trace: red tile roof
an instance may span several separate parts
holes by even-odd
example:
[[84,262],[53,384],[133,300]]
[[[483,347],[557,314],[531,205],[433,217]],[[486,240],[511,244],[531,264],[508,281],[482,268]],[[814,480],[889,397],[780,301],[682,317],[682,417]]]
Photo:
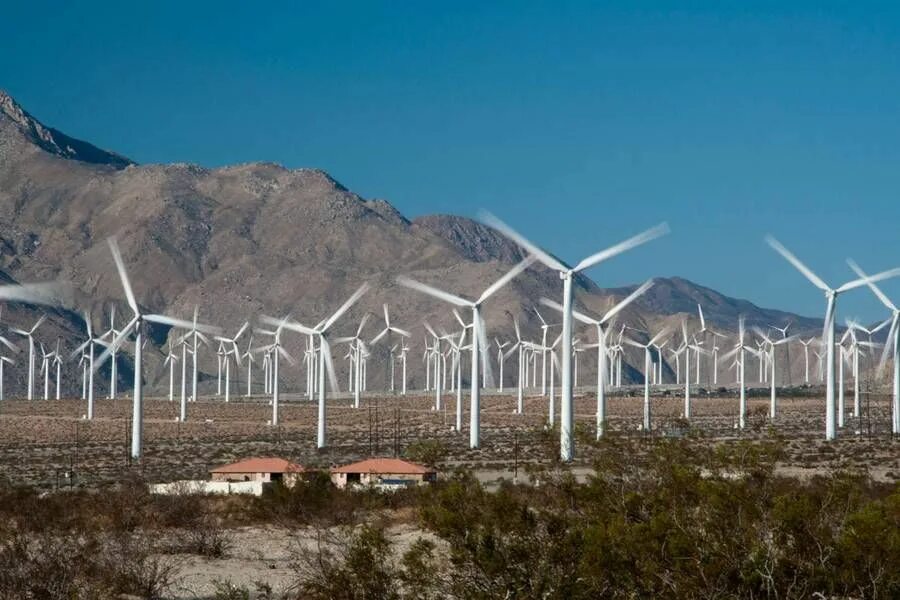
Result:
[[419,474],[423,475],[434,471],[424,466],[399,459],[391,458],[373,458],[339,467],[332,468],[332,473],[368,473],[391,474]]
[[280,473],[303,472],[304,468],[300,464],[293,463],[281,458],[268,457],[264,458],[250,458],[213,469],[210,473]]

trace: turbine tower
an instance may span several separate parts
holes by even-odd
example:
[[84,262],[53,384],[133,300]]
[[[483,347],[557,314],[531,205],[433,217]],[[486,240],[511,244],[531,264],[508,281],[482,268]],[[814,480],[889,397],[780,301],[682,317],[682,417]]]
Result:
[[826,308],[824,324],[823,343],[825,347],[826,359],[825,371],[826,377],[826,423],[825,440],[835,440],[836,430],[835,381],[835,317],[837,296],[842,293],[861,286],[900,275],[900,267],[879,273],[871,277],[864,277],[846,283],[836,288],[831,288],[820,278],[772,236],[766,236],[766,242],[779,253],[799,271],[814,285],[824,292],[826,299]]
[[589,256],[573,267],[560,260],[529,241],[523,236],[492,215],[485,214],[484,219],[487,224],[498,230],[527,250],[548,267],[559,272],[560,277],[563,281],[563,303],[561,366],[561,401],[560,456],[563,461],[570,462],[574,455],[573,404],[572,375],[572,301],[573,297],[572,280],[576,274],[635,247],[668,233],[668,225],[664,223],[607,249]]
[[[191,329],[197,325],[187,321],[158,314],[148,314],[142,312],[135,298],[127,272],[116,239],[110,236],[108,243],[113,256],[128,303],[134,315],[132,319],[104,351],[93,369],[97,369],[114,352],[124,343],[133,331],[135,338],[134,379],[131,449],[131,457],[138,460],[142,454],[143,414],[142,365],[143,339],[141,326],[146,322],[152,322],[179,328]],[[210,328],[211,332],[217,331]]]
[[473,333],[471,346],[470,447],[477,448],[480,444],[480,400],[479,373],[480,361],[479,352],[485,352],[489,349],[480,312],[482,304],[505,285],[534,262],[535,258],[531,255],[520,262],[508,272],[486,289],[475,302],[449,293],[403,276],[398,277],[397,281],[402,285],[424,293],[458,306],[471,308]]

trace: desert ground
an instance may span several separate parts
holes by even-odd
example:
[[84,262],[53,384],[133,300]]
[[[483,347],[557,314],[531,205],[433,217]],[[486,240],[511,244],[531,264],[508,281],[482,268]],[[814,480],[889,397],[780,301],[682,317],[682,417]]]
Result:
[[[282,396],[279,426],[269,426],[272,411],[267,397],[233,397],[227,404],[219,396],[188,403],[188,421],[177,423],[179,399],[151,398],[145,399],[144,457],[135,465],[129,457],[131,398],[96,399],[94,420],[84,420],[85,400],[7,400],[0,403],[0,480],[48,489],[73,485],[92,487],[118,482],[126,470],[137,470],[148,482],[206,478],[209,468],[250,456],[279,455],[311,467],[324,468],[373,455],[392,455],[418,440],[439,440],[446,452],[438,467],[448,470],[460,465],[472,469],[485,481],[511,476],[525,463],[551,460],[559,437],[548,431],[548,399],[536,393],[526,394],[524,415],[515,415],[516,396],[496,393],[483,395],[481,448],[468,448],[468,394],[463,394],[463,432],[454,432],[456,395],[446,394],[441,411],[433,410],[434,394],[418,392],[405,396],[365,393],[357,410],[349,397],[328,399],[328,448],[319,452],[315,446],[316,403],[297,395]],[[653,431],[648,434],[640,430],[643,399],[640,385],[615,391],[609,399],[607,432],[639,442],[643,436],[688,436],[700,443],[718,444],[740,439],[782,438],[787,453],[780,468],[785,474],[801,476],[838,469],[866,469],[876,480],[895,481],[900,477],[900,445],[890,437],[888,396],[864,394],[860,419],[852,416],[852,393],[846,397],[847,415],[836,442],[824,442],[824,394],[808,389],[778,397],[778,416],[773,422],[768,419],[768,390],[752,390],[748,399],[748,416],[745,429],[737,429],[738,394],[722,388],[714,395],[702,389],[694,390],[691,423],[682,420],[683,388],[656,388],[652,397]],[[594,438],[596,395],[585,389],[575,397],[576,435],[582,439]],[[596,450],[576,441],[575,473],[586,473]]]

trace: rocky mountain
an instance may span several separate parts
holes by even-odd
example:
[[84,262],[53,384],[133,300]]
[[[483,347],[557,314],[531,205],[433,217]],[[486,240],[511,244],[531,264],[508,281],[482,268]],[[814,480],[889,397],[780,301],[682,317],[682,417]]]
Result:
[[[522,258],[522,251],[494,230],[469,219],[442,214],[409,221],[386,201],[361,198],[319,169],[288,169],[272,163],[254,163],[211,169],[188,164],[138,165],[119,155],[73,139],[31,117],[7,95],[0,93],[0,269],[19,282],[59,279],[72,283],[71,311],[58,311],[60,332],[84,331],[80,311],[91,310],[96,328],[107,322],[110,303],[116,303],[123,319],[129,314],[105,238],[117,237],[140,304],[150,310],[187,318],[198,305],[201,319],[232,331],[259,314],[290,315],[310,325],[328,316],[362,281],[372,283],[372,291],[339,323],[337,334],[352,332],[366,310],[381,315],[381,304],[389,302],[395,324],[415,331],[412,356],[421,357],[424,319],[449,330],[457,325],[447,306],[397,285],[394,278],[400,273],[473,298]],[[814,330],[817,321],[757,307],[679,278],[658,279],[649,294],[622,314],[620,320],[645,331],[696,316],[696,303],[702,303],[711,322],[722,329],[734,329],[738,313],[746,313],[751,323],[780,324],[790,320]],[[487,303],[484,313],[492,337],[513,338],[512,317],[517,315],[527,336],[535,339],[540,324],[533,308],[542,296],[560,298],[561,284],[557,274],[533,267]],[[582,276],[576,284],[577,302],[587,311],[601,312],[634,288],[602,290]],[[171,335],[166,329],[151,329],[152,344],[145,369],[149,385],[160,385],[165,376],[160,348]],[[284,389],[297,390],[305,379],[301,368],[284,370]],[[27,323],[39,313],[35,307],[18,307],[9,321]],[[208,351],[200,366],[215,377],[214,352]],[[287,347],[294,356],[302,356],[301,339],[290,339]],[[373,360],[383,365],[387,345],[378,345]],[[422,384],[421,369],[410,368],[414,386]],[[382,368],[368,370],[375,383],[384,377]],[[335,349],[336,365],[344,370],[343,351]],[[381,323],[370,324],[365,334],[374,337]],[[73,381],[81,373],[71,364],[66,370]],[[253,346],[267,342],[256,333]],[[550,309],[539,309],[550,322]],[[636,352],[632,364],[643,364]],[[589,339],[593,332],[578,333]]]

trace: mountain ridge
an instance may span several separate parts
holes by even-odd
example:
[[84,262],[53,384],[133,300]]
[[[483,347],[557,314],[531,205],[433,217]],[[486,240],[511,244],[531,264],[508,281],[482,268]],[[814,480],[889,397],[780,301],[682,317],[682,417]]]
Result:
[[[49,150],[38,138],[25,136],[22,125],[0,110],[0,148],[16,144],[20,152],[0,154],[0,269],[19,281],[60,278],[72,282],[75,307],[102,316],[114,302],[123,318],[129,313],[104,239],[117,236],[140,304],[150,310],[186,317],[199,305],[202,321],[214,315],[216,323],[234,329],[250,315],[289,314],[311,325],[328,315],[364,280],[374,288],[338,325],[340,330],[352,331],[365,311],[380,315],[382,302],[389,302],[395,323],[416,330],[415,345],[421,345],[422,319],[448,328],[457,326],[447,306],[398,286],[394,278],[401,273],[472,298],[524,256],[521,249],[494,230],[465,216],[431,215],[408,219],[386,200],[361,198],[322,169],[291,169],[269,162],[253,162],[210,169],[189,163],[149,164],[92,163],[58,150],[60,136]],[[650,292],[621,315],[646,330],[671,324],[676,316],[697,321],[695,300],[700,298],[710,323],[733,332],[740,308],[749,311],[747,323],[765,326],[791,318],[813,329],[817,320],[756,306],[680,278],[659,278]],[[533,310],[542,296],[558,298],[562,289],[558,274],[538,266],[516,279],[485,306],[484,314],[493,335],[513,338],[512,316],[519,318],[525,335],[533,337],[540,324]],[[575,286],[576,302],[586,311],[602,312],[636,286],[602,289],[582,275]],[[164,375],[159,347],[147,353],[146,379],[157,382]],[[287,386],[300,385],[303,375],[286,370]],[[201,369],[214,371],[212,356],[204,357]],[[156,331],[153,339],[166,340],[167,331]],[[385,348],[374,348],[378,360],[384,359]],[[633,365],[643,362],[629,349]]]

